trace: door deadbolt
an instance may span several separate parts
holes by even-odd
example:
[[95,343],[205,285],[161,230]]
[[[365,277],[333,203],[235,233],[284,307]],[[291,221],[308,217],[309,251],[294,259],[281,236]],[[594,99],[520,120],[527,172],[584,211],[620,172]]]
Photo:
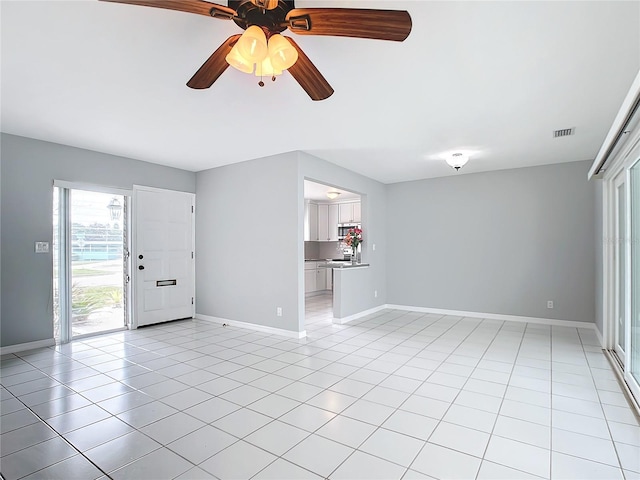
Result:
[[142,254],[141,253],[138,257],[139,259],[143,259],[144,258]]

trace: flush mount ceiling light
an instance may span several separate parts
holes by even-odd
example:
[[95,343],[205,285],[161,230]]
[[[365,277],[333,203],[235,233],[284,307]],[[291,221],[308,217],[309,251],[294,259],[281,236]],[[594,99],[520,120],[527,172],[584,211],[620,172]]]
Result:
[[[188,88],[205,89],[210,87],[230,65],[245,73],[274,79],[286,69],[313,100],[323,100],[334,94],[332,87],[293,39],[279,34],[286,30],[299,35],[313,35],[362,38],[403,42],[411,32],[412,21],[408,11],[355,8],[295,8],[295,0],[227,0],[228,6],[204,0],[102,0],[108,2],[162,8],[201,15],[227,21],[232,20],[236,25],[245,30],[243,34],[232,35],[220,45],[187,83]],[[265,86],[261,78],[258,85]]]
[[341,193],[336,191],[330,191],[326,194],[328,198],[333,200],[334,199],[338,197]]
[[446,159],[447,164],[453,168],[457,171],[467,163],[469,159],[468,155],[461,153],[454,153],[449,156]]

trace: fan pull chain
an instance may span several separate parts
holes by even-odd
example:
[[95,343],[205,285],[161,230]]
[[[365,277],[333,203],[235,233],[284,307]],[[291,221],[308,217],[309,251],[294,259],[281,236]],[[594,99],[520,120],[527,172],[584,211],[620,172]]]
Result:
[[[257,84],[261,87],[264,87],[265,84],[263,80],[263,78],[261,75],[259,83]],[[271,79],[273,83],[274,82],[276,81],[276,76],[274,75],[272,75]]]

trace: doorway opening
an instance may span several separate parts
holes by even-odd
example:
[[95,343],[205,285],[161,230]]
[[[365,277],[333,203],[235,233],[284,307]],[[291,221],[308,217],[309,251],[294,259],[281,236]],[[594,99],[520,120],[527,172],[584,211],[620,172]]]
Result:
[[59,343],[65,343],[75,338],[123,329],[128,325],[128,285],[129,281],[128,266],[128,196],[122,192],[110,192],[55,186],[53,194],[53,259],[54,336]]
[[362,221],[361,196],[353,192],[304,179],[304,278],[305,306],[305,330],[308,331],[325,327],[333,318],[333,264],[351,261],[352,249],[344,243],[344,239],[350,228],[361,228]]

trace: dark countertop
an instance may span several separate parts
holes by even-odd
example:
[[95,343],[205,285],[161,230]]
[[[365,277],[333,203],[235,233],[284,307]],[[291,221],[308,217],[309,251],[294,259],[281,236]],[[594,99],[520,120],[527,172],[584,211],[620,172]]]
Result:
[[327,268],[347,269],[354,268],[364,267],[368,267],[371,265],[367,263],[356,263],[354,264],[349,261],[347,262],[327,262]]
[[316,259],[305,259],[305,262],[320,262],[324,264],[319,267],[344,269],[360,267],[367,267],[371,265],[367,263],[358,263],[354,264],[349,260],[338,260]]
[[305,262],[309,261],[320,262],[332,262],[330,261],[337,262],[347,261],[349,260],[339,259],[329,259],[324,258],[320,259],[305,259]]

